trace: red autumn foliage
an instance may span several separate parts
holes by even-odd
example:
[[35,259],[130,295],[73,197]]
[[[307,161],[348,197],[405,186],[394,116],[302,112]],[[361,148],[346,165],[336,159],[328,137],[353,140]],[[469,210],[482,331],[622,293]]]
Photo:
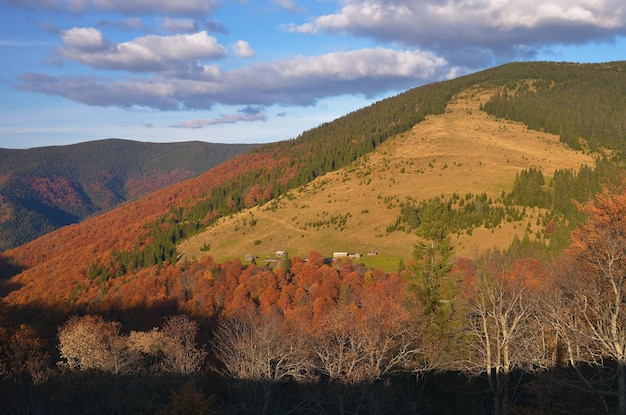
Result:
[[[89,283],[84,276],[91,263],[111,264],[111,251],[132,250],[138,242],[148,231],[146,225],[155,221],[171,208],[184,208],[209,194],[212,188],[249,170],[260,170],[286,161],[278,162],[272,158],[272,154],[256,153],[240,156],[216,167],[200,176],[157,191],[98,216],[86,220],[82,223],[61,228],[27,244],[2,253],[3,262],[19,264],[24,270],[6,282],[14,289],[6,298],[7,304],[25,304],[57,305],[64,302],[71,302],[72,292],[79,297],[78,302],[88,304],[102,294],[95,294],[99,290],[91,290],[86,287]],[[130,280],[136,276],[129,275]]]
[[36,195],[42,200],[51,204],[50,205],[69,208],[73,206],[80,206],[84,197],[79,192],[80,184],[76,182],[63,177],[35,177],[28,179],[23,179]]
[[166,174],[156,174],[155,172],[131,178],[126,181],[127,196],[129,200],[133,200],[144,194],[160,189],[194,176],[194,171],[176,169]]
[[[9,294],[7,298],[13,304],[42,304],[59,310],[66,316],[78,312],[104,315],[120,321],[132,321],[135,327],[151,327],[159,310],[169,313],[187,313],[214,321],[220,316],[236,316],[242,313],[278,314],[295,326],[311,331],[326,321],[340,309],[354,317],[355,321],[366,316],[393,324],[384,317],[398,315],[404,293],[402,278],[395,274],[388,275],[378,271],[370,271],[362,275],[349,259],[328,264],[318,252],[311,252],[307,261],[292,256],[290,270],[280,267],[274,269],[253,264],[245,265],[237,258],[220,264],[208,258],[185,265],[166,264],[143,269],[123,277],[111,277],[104,280],[87,278],[81,264],[96,257],[107,257],[95,244],[84,243],[77,251],[69,267],[65,264],[66,275],[60,277],[56,270],[70,256],[70,252],[44,260],[13,278],[13,282],[25,284],[21,288]],[[73,244],[82,235],[105,233],[101,228],[85,228],[68,234],[68,244]],[[63,229],[47,237],[51,249],[63,250],[67,249],[57,238]],[[141,211],[139,207],[129,206],[127,212]],[[123,239],[124,232],[111,232]],[[114,247],[120,247],[120,242],[111,242]],[[37,273],[48,272],[44,279]],[[31,279],[37,278],[40,283],[34,283]],[[56,293],[56,299],[52,300],[52,293]]]

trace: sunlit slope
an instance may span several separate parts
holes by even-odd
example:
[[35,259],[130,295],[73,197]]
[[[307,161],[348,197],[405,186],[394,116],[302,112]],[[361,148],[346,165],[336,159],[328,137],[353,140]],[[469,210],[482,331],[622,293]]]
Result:
[[[400,212],[400,204],[410,198],[417,201],[442,194],[447,196],[455,192],[460,195],[485,193],[492,197],[511,190],[516,173],[531,167],[540,168],[548,180],[556,169],[571,168],[577,169],[583,164],[594,165],[593,159],[584,153],[570,149],[561,143],[558,136],[526,129],[524,124],[498,120],[479,110],[480,103],[486,101],[494,91],[467,90],[457,96],[448,106],[445,114],[430,116],[411,130],[387,141],[370,154],[348,167],[325,175],[277,200],[222,219],[202,233],[182,243],[178,248],[183,258],[191,259],[209,255],[219,260],[253,254],[262,260],[279,250],[305,257],[312,249],[330,257],[334,251],[363,253],[365,262],[392,269],[399,260],[410,258],[416,235],[405,232],[387,232],[387,227],[395,221]],[[515,233],[521,236],[527,221],[522,223],[508,223],[495,230],[476,229],[472,234],[453,238],[457,254],[470,256],[487,248],[508,246]],[[378,256],[367,256],[367,252],[377,252]]]

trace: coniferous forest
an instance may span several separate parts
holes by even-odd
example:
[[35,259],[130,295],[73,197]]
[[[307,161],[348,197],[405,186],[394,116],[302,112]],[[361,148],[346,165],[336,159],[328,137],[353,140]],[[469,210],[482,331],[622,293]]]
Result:
[[[305,132],[293,140],[267,145],[223,163],[204,175],[178,184],[3,253],[0,257],[0,413],[14,414],[626,414],[626,183],[624,175],[626,104],[624,62],[590,65],[539,62],[510,64],[457,79],[416,88]],[[431,115],[442,114],[453,96],[472,87],[493,92],[480,109],[496,118],[520,121],[531,129],[553,132],[570,148],[593,155],[595,165],[546,172],[534,167],[518,171],[511,185],[497,197],[467,192],[404,201],[386,232],[408,232],[416,236],[411,255],[392,272],[368,267],[355,258],[329,258],[312,249],[305,258],[287,254],[272,263],[236,258],[219,262],[209,255],[197,260],[181,259],[176,245],[222,218],[288,194],[324,174],[347,166]],[[457,255],[452,237],[525,220],[532,209],[535,227],[506,246],[467,258]]]

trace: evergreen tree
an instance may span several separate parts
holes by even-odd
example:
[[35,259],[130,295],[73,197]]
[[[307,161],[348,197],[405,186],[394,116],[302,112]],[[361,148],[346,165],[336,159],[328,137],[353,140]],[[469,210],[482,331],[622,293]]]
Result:
[[449,293],[445,283],[452,269],[452,264],[451,259],[453,252],[453,248],[451,244],[450,238],[447,236],[440,240],[419,241],[414,245],[413,254],[413,261],[407,268],[410,274],[408,278],[410,285],[416,294],[419,302],[423,305],[425,314],[432,316],[436,321],[440,317],[445,319],[449,313],[449,309],[448,305],[450,298],[447,298]]
[[438,198],[431,198],[421,205],[418,212],[419,220],[419,225],[416,230],[417,235],[425,239],[441,242],[447,238],[449,230],[450,206],[442,201]]
[[443,218],[446,210],[445,205],[437,199],[433,199],[420,210],[421,223],[416,233],[422,238],[413,245],[412,261],[407,267],[406,277],[410,291],[414,294],[416,302],[420,305],[429,325],[428,330],[433,336],[441,338],[449,331],[453,309],[452,305],[456,290],[456,281],[451,272],[453,267],[452,258],[454,251],[446,224]]

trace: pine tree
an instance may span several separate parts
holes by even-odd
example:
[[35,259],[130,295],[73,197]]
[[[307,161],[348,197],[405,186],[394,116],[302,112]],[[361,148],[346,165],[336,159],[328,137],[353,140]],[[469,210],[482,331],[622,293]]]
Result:
[[413,254],[413,261],[407,268],[409,272],[409,284],[416,295],[418,300],[423,306],[425,314],[431,316],[436,324],[438,319],[444,319],[449,315],[450,290],[446,282],[452,269],[451,258],[453,254],[453,249],[450,238],[447,236],[440,240],[419,241],[414,245]]

